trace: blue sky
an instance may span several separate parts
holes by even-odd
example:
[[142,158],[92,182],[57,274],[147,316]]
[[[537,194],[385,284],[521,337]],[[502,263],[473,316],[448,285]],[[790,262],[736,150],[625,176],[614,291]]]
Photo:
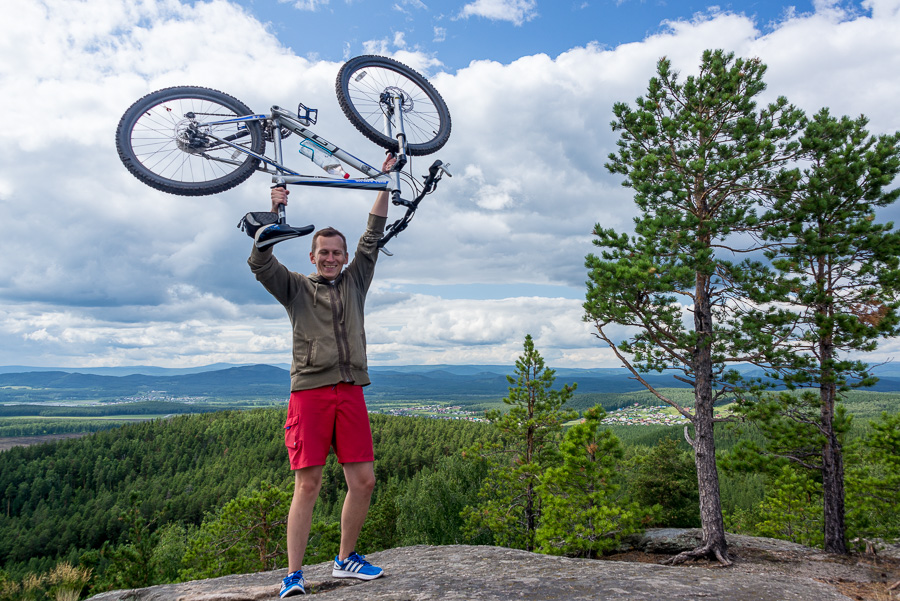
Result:
[[[254,280],[245,263],[251,241],[234,226],[246,211],[267,209],[270,179],[261,174],[218,196],[189,198],[160,193],[138,182],[119,162],[113,139],[119,118],[138,97],[171,85],[199,85],[226,91],[257,111],[301,102],[319,109],[318,133],[376,165],[382,151],[359,135],[341,112],[334,95],[334,76],[347,56],[369,53],[389,55],[425,73],[447,101],[454,122],[450,141],[440,152],[413,165],[420,172],[435,157],[451,164],[454,175],[424,202],[412,226],[391,244],[395,256],[381,258],[367,304],[367,339],[371,364],[513,364],[528,333],[550,365],[561,367],[614,367],[618,364],[580,317],[593,224],[629,231],[635,212],[628,189],[603,166],[617,139],[610,130],[612,104],[641,96],[660,56],[668,56],[678,71],[691,73],[705,48],[723,48],[767,63],[765,102],[780,94],[810,113],[828,105],[834,114],[867,115],[874,134],[899,131],[900,0],[798,3],[551,2],[547,0],[483,0],[450,2],[347,0],[280,2],[256,0],[27,0],[0,8],[9,26],[0,39],[0,111],[19,117],[7,120],[0,158],[0,365],[193,367],[217,362],[286,364],[290,356],[290,332],[284,312]],[[289,221],[336,226],[353,239],[360,235],[373,197],[363,192],[293,190]],[[306,240],[279,244],[275,255],[295,271],[310,272]],[[888,340],[867,360],[884,361],[900,353],[900,341]],[[882,216],[900,221],[895,209]]]
[[[814,9],[812,2],[748,1],[730,3],[668,2],[661,0],[562,0],[558,1],[516,0],[426,2],[421,0],[301,0],[297,1],[241,0],[240,4],[270,27],[279,40],[299,55],[337,62],[372,50],[374,42],[385,42],[387,49],[396,48],[398,42],[410,50],[417,50],[435,56],[449,70],[465,68],[473,60],[490,60],[509,63],[523,56],[538,54],[558,55],[574,47],[595,43],[610,48],[641,40],[664,31],[666,22],[693,19],[695,15],[734,12],[750,16],[764,32],[788,14],[811,13]],[[859,3],[844,3],[849,7]]]

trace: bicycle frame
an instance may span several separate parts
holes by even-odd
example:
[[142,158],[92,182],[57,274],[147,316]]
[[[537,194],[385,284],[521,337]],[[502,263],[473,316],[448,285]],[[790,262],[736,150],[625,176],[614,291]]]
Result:
[[[270,115],[258,114],[198,124],[211,126],[220,124],[259,121],[272,121],[274,159],[255,153],[228,140],[207,132],[205,136],[232,147],[237,151],[259,159],[261,165],[258,170],[272,175],[274,185],[291,184],[318,187],[334,187],[339,188],[384,191],[390,192],[394,200],[399,198],[400,190],[399,171],[384,173],[379,169],[365,162],[315,133],[304,125],[290,112],[277,106],[273,106]],[[284,165],[282,149],[282,129],[286,129],[322,147],[343,162],[369,178],[367,179],[343,179],[319,176],[309,176],[300,174]],[[398,162],[402,164],[406,163],[406,155],[403,151],[398,157]],[[405,147],[402,141],[403,134],[399,131],[396,136],[401,139],[400,149]],[[386,179],[373,179],[383,175]]]

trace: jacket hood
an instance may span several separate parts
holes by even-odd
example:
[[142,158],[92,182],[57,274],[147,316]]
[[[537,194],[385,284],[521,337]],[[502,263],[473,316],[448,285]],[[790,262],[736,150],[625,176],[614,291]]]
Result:
[[326,278],[317,273],[311,274],[307,276],[309,280],[317,284],[321,285],[325,284],[326,285],[332,283],[336,285],[339,284],[343,277],[344,273],[342,270],[341,272],[333,281]]

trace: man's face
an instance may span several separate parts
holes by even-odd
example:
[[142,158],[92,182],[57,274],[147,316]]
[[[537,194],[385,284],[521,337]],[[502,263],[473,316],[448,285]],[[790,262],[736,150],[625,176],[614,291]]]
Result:
[[317,273],[321,276],[329,280],[334,280],[340,273],[344,265],[348,264],[348,257],[343,245],[343,239],[339,236],[334,236],[328,237],[320,236],[316,241],[316,251],[310,254],[311,262],[316,265]]

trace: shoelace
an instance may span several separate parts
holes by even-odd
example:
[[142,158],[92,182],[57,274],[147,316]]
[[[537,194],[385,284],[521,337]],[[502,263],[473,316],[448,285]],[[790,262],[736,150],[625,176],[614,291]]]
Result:
[[303,575],[302,570],[298,570],[288,575],[287,583],[292,584],[300,582],[303,580]]
[[345,559],[342,563],[344,565],[351,560],[361,564],[363,568],[371,563],[365,560],[365,556],[359,554],[354,552]]

